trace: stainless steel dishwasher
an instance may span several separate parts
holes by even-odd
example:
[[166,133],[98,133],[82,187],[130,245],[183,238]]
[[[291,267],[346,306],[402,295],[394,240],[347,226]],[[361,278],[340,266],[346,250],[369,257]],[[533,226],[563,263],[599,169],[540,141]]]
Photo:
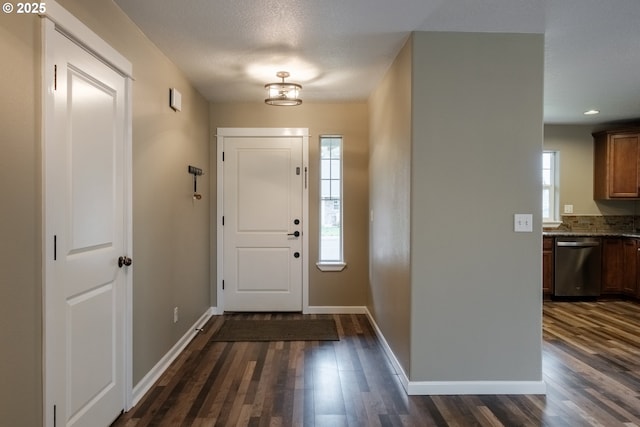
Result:
[[554,295],[562,297],[591,297],[600,295],[601,281],[601,239],[597,237],[556,237],[555,250],[555,272]]

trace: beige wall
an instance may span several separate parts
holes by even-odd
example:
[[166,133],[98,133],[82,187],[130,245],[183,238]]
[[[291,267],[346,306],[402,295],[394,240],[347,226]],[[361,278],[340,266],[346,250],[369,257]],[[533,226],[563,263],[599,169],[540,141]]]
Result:
[[412,96],[411,90],[412,40],[409,39],[370,99],[370,208],[373,213],[373,219],[370,224],[370,277],[371,299],[368,305],[369,309],[403,369],[408,373],[410,364],[411,299],[410,254],[411,225],[410,220],[411,176],[411,118]]
[[[132,62],[134,78],[133,89],[133,257],[133,353],[134,385],[144,376],[209,307],[209,206],[206,200],[196,201],[192,200],[193,176],[186,171],[189,164],[199,167],[208,172],[209,145],[208,104],[194,89],[181,71],[158,50],[114,3],[108,0],[60,0],[61,4]],[[176,113],[168,107],[169,87],[176,87],[182,94],[182,112]],[[199,190],[205,195],[209,191],[207,179],[200,179]],[[173,324],[173,309],[179,306],[180,322]]]
[[[215,182],[216,148],[215,130],[220,127],[308,127],[311,136],[309,142],[309,230],[310,234],[309,273],[309,306],[364,306],[367,300],[368,250],[367,208],[368,204],[368,124],[367,107],[365,103],[328,104],[304,103],[300,106],[288,108],[268,106],[261,102],[253,103],[231,104],[210,104],[211,143],[211,200],[215,203]],[[344,248],[347,267],[341,272],[320,272],[315,265],[318,259],[319,207],[319,137],[323,134],[338,134],[344,137],[343,158],[343,208]],[[212,285],[212,296],[216,287]],[[212,237],[216,231],[212,227]],[[216,305],[216,298],[211,303]]]
[[40,424],[42,411],[42,371],[41,261],[40,132],[40,41],[39,18],[31,16],[8,15],[3,13],[0,17],[0,55],[2,62],[0,69],[0,87],[3,95],[0,107],[0,192],[2,199],[0,210],[0,339],[0,425],[32,427]]
[[[133,63],[133,192],[134,384],[143,377],[209,307],[209,207],[207,203],[192,203],[192,178],[187,172],[187,164],[194,164],[207,170],[209,153],[208,103],[193,89],[183,74],[155,47],[110,0],[61,0],[60,4],[79,18]],[[0,192],[3,198],[1,223],[3,240],[0,274],[1,338],[3,343],[0,390],[0,411],[3,425],[32,427],[42,423],[42,286],[41,247],[40,122],[40,17],[1,14],[0,19],[0,53],[3,59],[1,81],[5,102],[1,106],[2,140],[0,147]],[[183,113],[176,113],[168,108],[168,87],[177,87],[183,93]],[[172,319],[173,306],[180,306],[181,321],[174,325]],[[201,191],[208,194],[208,182],[203,179]]]
[[636,203],[632,201],[593,201],[593,143],[592,132],[603,128],[589,125],[544,125],[544,149],[557,151],[560,153],[559,160],[560,177],[559,181],[560,197],[560,215],[563,215],[563,205],[572,204],[574,208],[574,215],[636,215]]

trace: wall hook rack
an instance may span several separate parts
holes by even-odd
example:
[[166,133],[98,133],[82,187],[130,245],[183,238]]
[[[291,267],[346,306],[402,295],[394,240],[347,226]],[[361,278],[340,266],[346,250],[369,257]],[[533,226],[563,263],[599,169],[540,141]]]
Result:
[[204,175],[204,174],[203,170],[194,166],[190,165],[188,167],[188,173],[193,175],[194,177],[194,190],[193,199],[196,200],[200,200],[203,196],[197,192],[197,177],[200,176]]

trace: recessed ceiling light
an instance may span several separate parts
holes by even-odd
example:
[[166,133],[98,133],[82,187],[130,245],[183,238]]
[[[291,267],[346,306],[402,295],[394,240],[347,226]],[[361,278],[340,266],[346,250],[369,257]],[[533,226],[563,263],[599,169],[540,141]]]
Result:
[[587,115],[595,115],[600,113],[600,111],[598,110],[593,109],[586,111],[582,114]]

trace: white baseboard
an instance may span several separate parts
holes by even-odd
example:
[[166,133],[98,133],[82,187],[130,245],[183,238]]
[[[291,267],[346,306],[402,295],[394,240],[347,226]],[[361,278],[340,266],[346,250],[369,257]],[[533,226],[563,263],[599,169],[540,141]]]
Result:
[[367,314],[367,308],[363,306],[310,306],[305,309],[303,314]]
[[400,381],[408,395],[502,395],[506,394],[511,395],[529,394],[536,395],[542,395],[546,394],[546,383],[543,381],[411,381],[406,374],[371,314],[367,308],[366,313],[376,333],[386,355],[387,355],[399,377]]
[[217,307],[210,307],[209,312],[212,315],[222,315],[224,314],[224,310],[216,306]]
[[546,383],[543,381],[409,381],[407,394],[412,395],[519,395],[523,394],[538,395],[546,395]]
[[402,366],[396,357],[381,331],[367,307],[365,308],[367,316],[370,322],[373,327],[385,353],[389,359],[395,370],[405,391],[409,395],[409,384],[410,382],[408,377]]
[[213,308],[209,308],[179,340],[141,380],[136,385],[133,389],[132,396],[132,408],[139,402],[171,364],[180,354],[189,343],[196,335],[200,329],[213,313]]
[[[366,314],[367,308],[363,306],[309,306],[302,310],[304,314]],[[210,309],[211,315],[220,315],[224,314],[224,310],[217,307],[211,307]]]

